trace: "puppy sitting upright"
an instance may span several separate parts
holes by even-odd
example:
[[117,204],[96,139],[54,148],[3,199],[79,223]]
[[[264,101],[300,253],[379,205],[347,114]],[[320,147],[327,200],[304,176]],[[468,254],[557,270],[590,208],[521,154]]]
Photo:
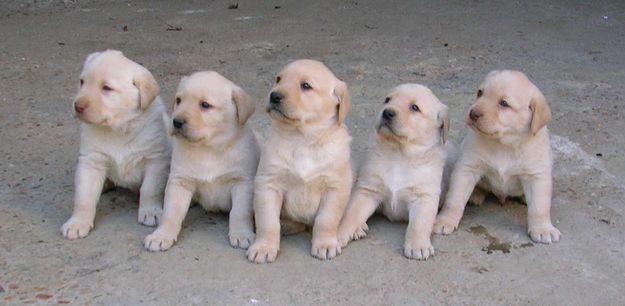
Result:
[[447,156],[454,149],[452,144],[447,142],[449,127],[448,110],[427,87],[416,84],[403,84],[393,89],[384,101],[384,107],[376,124],[377,140],[360,171],[356,188],[345,213],[339,229],[339,239],[343,247],[351,240],[364,237],[368,228],[366,221],[378,208],[391,221],[409,221],[405,236],[404,253],[407,258],[424,260],[433,255],[434,251],[430,237],[438,209],[446,161],[451,160]]
[[145,247],[151,251],[168,250],[176,240],[192,199],[197,200],[206,210],[229,212],[229,240],[233,247],[247,248],[254,238],[252,205],[253,181],[259,159],[259,149],[253,132],[244,125],[254,111],[254,107],[248,95],[239,87],[216,72],[208,71],[195,73],[182,79],[178,88],[170,127],[174,138],[170,175],[167,184],[165,194],[163,219],[158,228],[144,240]]
[[479,204],[484,201],[486,192],[491,192],[503,202],[507,196],[525,196],[528,209],[528,232],[533,241],[543,243],[557,242],[562,234],[552,224],[550,214],[552,191],[552,156],[547,125],[551,118],[551,112],[544,95],[522,72],[503,70],[490,72],[477,90],[477,98],[468,115],[467,122],[471,129],[463,142],[462,153],[454,169],[445,203],[437,219],[434,232],[448,234],[457,228],[463,213],[467,200]]
[[320,259],[331,259],[342,251],[337,239],[337,229],[349,197],[352,183],[352,174],[350,160],[350,137],[344,123],[350,104],[347,86],[341,81],[322,63],[311,60],[299,60],[289,64],[277,76],[275,85],[271,92],[267,111],[272,120],[271,133],[263,149],[255,181],[254,204],[256,227],[256,240],[247,252],[249,261],[258,263],[273,262],[277,256],[280,244],[281,222],[284,230],[312,226],[312,255]]
[[80,75],[80,88],[74,103],[75,114],[81,121],[81,140],[79,158],[75,176],[75,186],[74,209],[72,216],[61,228],[62,234],[69,239],[84,238],[93,227],[97,204],[105,182],[140,192],[138,222],[151,226],[156,225],[162,210],[162,198],[169,166],[170,147],[162,120],[164,106],[158,95],[159,87],[155,79],[147,69],[125,57],[120,51],[108,50],[103,52],[96,52],[87,57]]

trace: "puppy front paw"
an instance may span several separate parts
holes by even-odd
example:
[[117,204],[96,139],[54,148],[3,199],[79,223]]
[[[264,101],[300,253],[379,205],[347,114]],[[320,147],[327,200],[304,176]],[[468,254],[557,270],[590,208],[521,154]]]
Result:
[[277,257],[279,247],[274,244],[264,241],[259,241],[257,240],[249,247],[246,253],[248,260],[254,263],[260,264],[265,263],[269,263],[274,262]]
[[314,257],[323,260],[328,259],[332,259],[340,254],[342,250],[338,240],[336,237],[331,237],[329,238],[321,238],[313,239],[312,243],[311,254]]
[[151,205],[147,207],[140,207],[138,214],[138,223],[148,226],[154,226],[158,225],[158,220],[161,219],[162,213],[162,208],[157,205]]
[[79,238],[83,238],[87,236],[90,231],[93,227],[93,223],[81,219],[76,217],[72,217],[62,225],[61,230],[62,235],[69,240],[73,240]]
[[167,230],[159,228],[151,234],[147,236],[144,240],[144,246],[147,250],[152,251],[164,251],[172,247],[175,242],[176,242],[177,238],[177,234]]
[[543,225],[538,225],[529,227],[528,232],[531,238],[534,242],[548,244],[555,243],[559,241],[561,237],[561,232],[555,227],[551,223]]
[[229,232],[229,239],[231,246],[237,248],[246,249],[254,242],[255,236],[254,232],[250,231],[239,231],[235,232]]
[[354,240],[358,240],[362,238],[366,237],[367,233],[369,229],[367,224],[363,222],[358,226],[354,229],[349,229],[342,227],[339,230],[338,239],[341,247],[345,247],[350,241]]
[[457,229],[458,225],[459,222],[454,220],[452,218],[444,216],[438,216],[435,223],[433,227],[433,233],[446,235],[450,234]]
[[406,241],[404,247],[404,255],[409,259],[423,260],[427,260],[429,257],[434,256],[435,252],[430,240],[429,239],[425,240],[420,240]]

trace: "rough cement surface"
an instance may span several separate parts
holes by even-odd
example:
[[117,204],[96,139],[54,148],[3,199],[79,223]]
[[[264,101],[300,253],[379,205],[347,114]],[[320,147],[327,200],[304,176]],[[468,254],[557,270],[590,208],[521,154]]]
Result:
[[[625,186],[624,130],[625,58],[625,1],[550,1],[474,1],[327,1],[310,4],[305,1],[240,1],[238,9],[226,9],[232,3],[189,1],[154,2],[4,1],[0,10],[0,303],[141,304],[517,304],[576,305],[625,304],[625,233],[623,197]],[[73,180],[78,144],[78,122],[70,115],[70,102],[78,84],[78,72],[87,53],[113,47],[149,68],[161,83],[163,98],[169,102],[180,77],[197,70],[215,69],[247,89],[260,105],[264,104],[276,72],[290,60],[309,57],[322,60],[350,85],[354,107],[349,121],[355,160],[362,158],[374,118],[388,89],[402,82],[426,83],[451,108],[453,140],[458,142],[466,129],[462,121],[479,82],[489,70],[507,67],[525,70],[543,91],[553,107],[554,119],[550,126],[555,155],[555,193],[552,218],[564,235],[561,242],[553,246],[533,245],[525,232],[526,207],[512,203],[501,206],[491,202],[479,207],[469,207],[457,233],[433,239],[439,254],[426,262],[409,261],[400,255],[405,225],[374,217],[368,239],[350,244],[337,259],[322,263],[309,255],[310,234],[284,237],[277,262],[268,266],[248,264],[243,251],[231,248],[227,241],[227,221],[224,215],[207,214],[196,207],[190,211],[178,243],[166,253],[145,252],[140,242],[153,229],[136,224],[137,195],[115,190],[102,196],[93,232],[85,239],[70,242],[62,239],[58,228],[71,215]],[[251,124],[261,132],[266,130],[270,121],[259,108]]]

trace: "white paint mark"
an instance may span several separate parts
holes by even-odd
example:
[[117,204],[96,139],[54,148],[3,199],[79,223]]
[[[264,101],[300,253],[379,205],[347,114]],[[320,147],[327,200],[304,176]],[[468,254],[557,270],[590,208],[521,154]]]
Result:
[[620,188],[625,189],[620,180],[606,169],[601,161],[583,150],[578,143],[576,143],[565,137],[552,134],[550,138],[552,147],[559,153],[567,158],[578,161],[577,165],[584,169],[597,169],[616,183]]
[[252,298],[251,297],[250,301],[252,304],[256,304],[259,303],[259,300]]
[[188,10],[179,11],[180,14],[187,15],[195,14],[200,13],[205,13],[209,11],[205,9],[201,9],[193,10],[190,9]]
[[240,16],[242,17],[238,17],[234,18],[234,20],[239,21],[244,20],[261,19],[264,17],[262,16]]

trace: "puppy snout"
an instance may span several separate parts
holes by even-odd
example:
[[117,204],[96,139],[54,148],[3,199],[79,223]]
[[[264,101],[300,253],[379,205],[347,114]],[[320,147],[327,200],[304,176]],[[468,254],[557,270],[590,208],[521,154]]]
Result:
[[396,112],[394,110],[390,109],[385,109],[382,114],[382,118],[387,121],[392,121],[395,116],[396,116]]
[[270,98],[270,103],[274,105],[277,105],[281,103],[284,97],[283,95],[278,92],[274,92],[276,91],[272,92],[271,91]]
[[185,125],[186,121],[184,119],[178,118],[174,118],[173,121],[173,125],[176,129],[180,129]]
[[87,107],[87,103],[83,100],[79,100],[74,103],[74,108],[76,112],[77,113],[81,114],[85,111]]
[[469,116],[472,121],[477,121],[482,115],[483,114],[479,112],[474,109],[471,109],[469,113]]

